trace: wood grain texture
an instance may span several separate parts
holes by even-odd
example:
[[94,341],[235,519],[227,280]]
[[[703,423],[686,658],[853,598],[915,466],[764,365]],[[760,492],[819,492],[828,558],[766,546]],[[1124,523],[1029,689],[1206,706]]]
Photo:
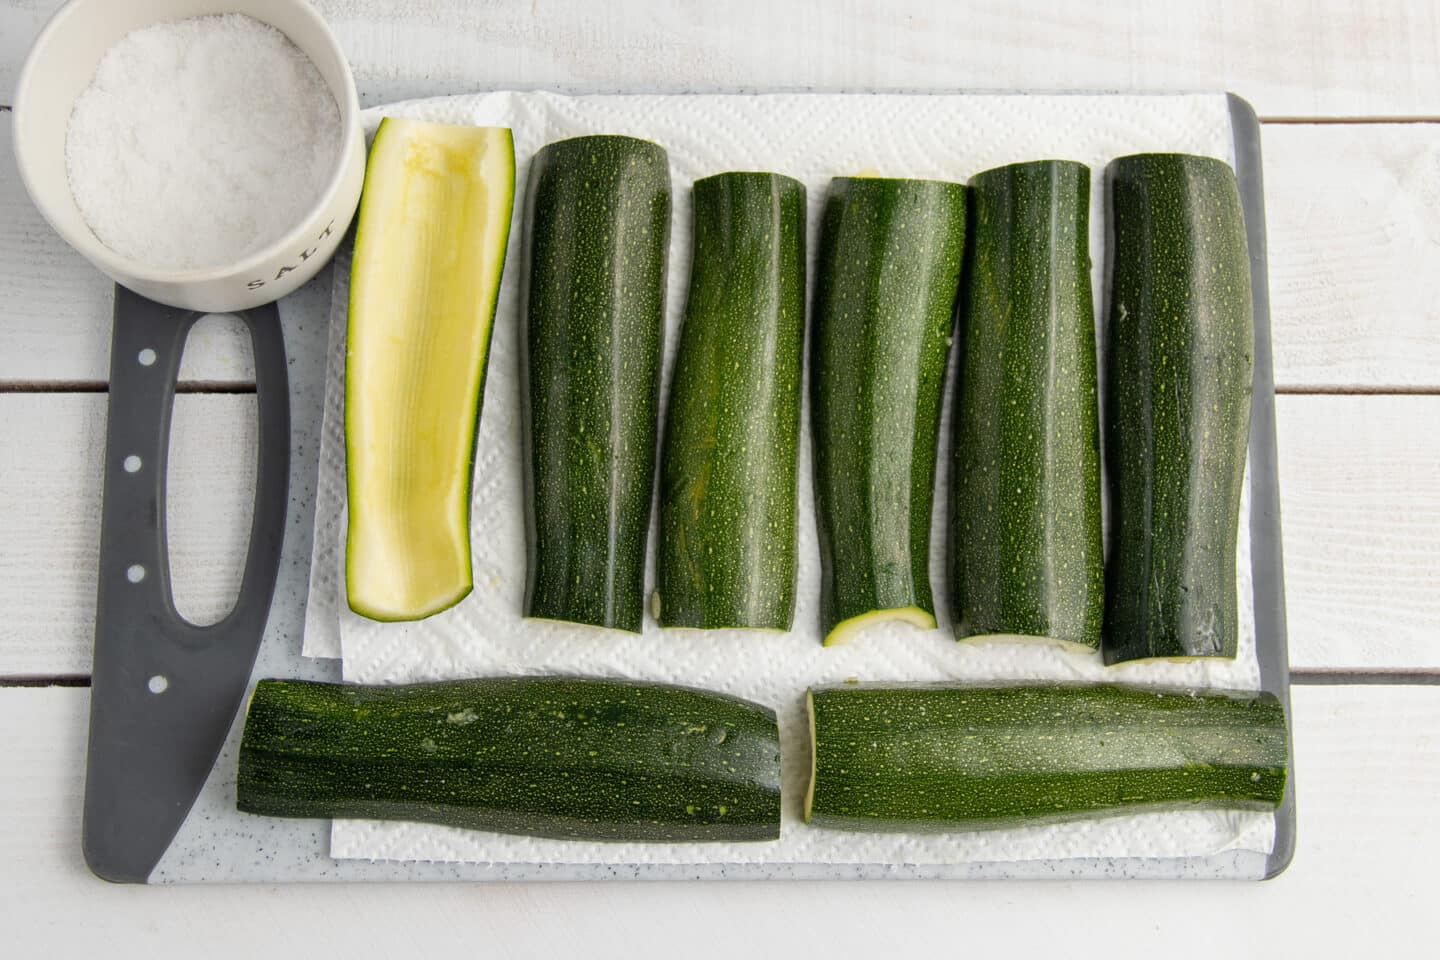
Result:
[[[89,674],[93,639],[106,414],[104,394],[0,394],[0,464],[0,528],[6,531],[5,550],[0,555],[0,609],[6,613],[0,631],[0,675]],[[254,492],[255,395],[182,395],[176,399],[172,422],[168,502],[170,565],[177,610],[199,623],[215,622],[228,610],[238,590]]]
[[[113,309],[112,284],[57,235],[35,209],[18,178],[12,146],[11,116],[0,113],[0,314],[5,322],[0,330],[0,383],[19,384],[48,380],[102,382],[108,381],[110,332]],[[198,326],[187,344],[180,375],[184,382],[254,383],[254,369],[243,324],[228,315],[223,320]]]
[[1292,666],[1303,669],[1386,666],[1440,670],[1440,456],[1440,396],[1282,396],[1276,399],[1288,621]]
[[[1440,670],[1440,419],[1440,396],[1282,396],[1277,400],[1291,664],[1301,670]],[[0,464],[0,529],[7,531],[7,548],[0,556],[0,607],[8,615],[0,633],[0,675],[88,674],[93,626],[105,397],[100,394],[0,394]],[[185,467],[172,474],[171,515],[179,524],[174,564],[186,564],[180,601],[187,611],[219,613],[233,592],[247,534],[254,436],[251,395],[182,395],[177,403],[173,441]],[[215,486],[220,476],[243,479],[250,487]]]
[[[483,942],[488,956],[584,955],[597,960],[673,955],[677,943],[696,958],[795,955],[828,949],[844,956],[898,955],[954,940],[956,892],[964,892],[966,948],[1073,953],[1077,932],[1090,928],[1120,891],[1108,883],[946,883],[681,883],[326,885],[152,889],[107,885],[87,874],[79,853],[80,805],[88,691],[82,689],[0,689],[0,856],[8,866],[0,885],[0,924],[18,957],[36,955],[60,942],[74,954],[113,953],[116,944],[159,957],[187,942],[204,942],[206,957],[251,957],[269,952],[290,956],[302,942],[324,943],[327,954],[426,955]],[[1218,949],[1293,955],[1410,954],[1431,935],[1428,868],[1440,855],[1440,834],[1430,802],[1440,789],[1440,687],[1304,687],[1295,690],[1292,719],[1299,809],[1299,850],[1293,867],[1273,883],[1126,883],[1126,906],[1146,921],[1126,926],[1123,939],[1087,937],[1086,943],[1105,943],[1108,956],[1214,957]],[[1196,906],[1224,923],[1197,923]],[[1035,923],[1037,904],[1047,919]]]
[[[316,0],[350,57],[365,102],[505,87],[563,87],[589,91],[644,88],[667,91],[734,88],[1155,89],[1233,89],[1249,95],[1262,115],[1329,116],[1435,114],[1440,83],[1440,17],[1429,0],[1363,4],[1347,0],[1291,0],[1263,4],[1234,0],[1158,4],[1139,0],[1081,6],[1059,0],[994,0],[962,5],[930,0],[853,0],[849,2],[742,0],[720,5],[693,0],[627,0],[599,5],[570,0],[506,0],[481,4],[438,0]],[[61,0],[7,0],[0,10],[0,103],[10,103],[25,49]]]
[[31,202],[20,181],[13,150],[12,115],[0,113],[0,311],[5,319],[0,331],[0,382],[50,379],[102,381],[108,379],[109,330],[112,312],[110,283],[51,229]]
[[1440,123],[1363,125],[1267,125],[1262,134],[1269,233],[1268,244],[1277,384],[1293,390],[1331,386],[1435,388],[1440,385]]

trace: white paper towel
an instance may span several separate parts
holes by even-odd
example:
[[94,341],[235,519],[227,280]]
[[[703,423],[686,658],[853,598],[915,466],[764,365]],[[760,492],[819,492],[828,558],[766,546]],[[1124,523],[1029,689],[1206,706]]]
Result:
[[[696,178],[731,169],[769,170],[795,176],[808,187],[812,282],[820,210],[830,177],[861,172],[958,180],[1003,163],[1050,157],[1082,160],[1092,168],[1091,248],[1098,317],[1104,259],[1103,172],[1107,161],[1126,153],[1163,150],[1213,155],[1234,163],[1228,103],[1224,96],[836,95],[568,97],[542,93],[498,93],[397,104],[366,112],[371,130],[383,114],[513,128],[517,159],[516,212],[496,320],[476,458],[471,521],[475,591],[455,608],[419,623],[381,624],[353,615],[344,602],[343,350],[348,260],[337,261],[305,654],[343,657],[346,680],[375,683],[514,673],[566,673],[669,681],[721,690],[771,705],[780,716],[784,767],[784,826],[779,842],[754,844],[602,844],[537,839],[404,823],[335,822],[331,855],[342,858],[458,860],[498,863],[883,863],[928,864],[1093,857],[1185,857],[1236,849],[1270,851],[1274,818],[1268,813],[1191,812],[1135,815],[1048,827],[935,835],[847,833],[809,828],[798,819],[808,753],[802,703],[807,685],[845,680],[1035,679],[1097,680],[1242,689],[1258,688],[1249,564],[1248,488],[1242,506],[1239,555],[1240,641],[1237,660],[1104,668],[1097,655],[1073,655],[1046,645],[957,645],[944,621],[931,633],[896,624],[876,626],[849,647],[822,649],[818,619],[818,556],[812,506],[808,413],[802,418],[798,598],[794,630],[787,634],[662,630],[649,621],[642,636],[520,619],[525,572],[518,383],[518,289],[524,189],[531,156],[547,142],[587,133],[624,133],[655,140],[669,150],[674,188],[663,390],[667,388],[689,272],[691,219],[689,186]],[[931,573],[943,571],[945,499],[937,495]],[[946,457],[942,457],[936,491],[946,490]],[[949,436],[947,403],[941,437]]]

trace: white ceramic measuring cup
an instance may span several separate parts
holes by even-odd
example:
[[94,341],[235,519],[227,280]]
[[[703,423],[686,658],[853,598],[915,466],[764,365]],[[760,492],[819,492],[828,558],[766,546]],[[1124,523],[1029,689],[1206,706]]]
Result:
[[[208,312],[236,311],[277,300],[307,282],[331,258],[356,210],[364,175],[365,145],[355,84],[341,48],[321,17],[304,0],[70,0],[39,34],[20,74],[13,107],[14,148],[21,179],[44,218],[74,248],[115,281],[152,300],[172,306]],[[97,64],[107,50],[131,31],[165,21],[222,13],[242,13],[277,27],[312,60],[336,100],[342,126],[342,146],[321,197],[285,236],[238,262],[200,270],[161,270],[111,251],[94,236],[75,203],[67,179],[65,153],[68,122],[74,102],[93,80]]]
[[[313,277],[332,256],[356,211],[364,175],[365,148],[353,78],[338,44],[318,14],[304,0],[70,0],[40,33],[22,70],[13,107],[14,147],[21,177],[40,213],[79,253],[117,282],[108,399],[107,442],[82,848],[93,872],[112,881],[143,882],[151,876],[210,773],[245,695],[273,598],[287,518],[290,438],[287,361],[276,301]],[[161,22],[221,13],[242,13],[276,27],[310,57],[335,97],[342,125],[342,144],[322,196],[284,237],[238,262],[204,270],[159,270],[105,248],[86,225],[68,186],[65,151],[68,123],[75,99],[91,82],[103,53],[131,31]],[[165,533],[165,483],[170,417],[184,342],[196,320],[213,312],[236,313],[250,329],[255,365],[258,431],[255,502],[241,588],[232,612],[216,624],[197,628],[174,610]]]

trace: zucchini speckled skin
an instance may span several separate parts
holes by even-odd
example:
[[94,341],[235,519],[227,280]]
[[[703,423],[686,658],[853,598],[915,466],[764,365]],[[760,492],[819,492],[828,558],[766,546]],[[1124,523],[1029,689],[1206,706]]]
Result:
[[376,687],[283,680],[260,680],[251,701],[240,746],[237,798],[240,811],[270,816],[393,819],[556,838],[613,841],[745,841],[774,839],[780,828],[780,748],[774,711],[736,698],[694,689],[628,681],[551,677],[515,677]]
[[1107,577],[1103,652],[1107,664],[1144,658],[1234,657],[1237,650],[1236,546],[1239,511],[1249,430],[1254,336],[1248,254],[1242,207],[1233,170],[1219,159],[1173,154],[1148,154],[1122,158],[1110,164],[1114,238],[1105,425],[1112,504],[1112,542]]
[[1083,163],[1038,160],[989,170],[971,179],[961,367],[957,376],[950,525],[950,578],[956,638],[998,634],[1048,638],[1091,651],[1100,647],[1104,587],[1096,337],[1088,242],[1090,171]]
[[1283,705],[1270,693],[1159,691],[1114,685],[1083,686],[918,684],[893,686],[843,685],[812,690],[809,696],[814,748],[814,770],[805,819],[819,826],[876,831],[1004,828],[1074,820],[1098,815],[1185,808],[1273,809],[1281,802],[1287,774],[1287,739]]
[[528,558],[525,616],[641,631],[644,601],[644,564],[652,501],[671,198],[666,150],[651,142],[620,136],[587,136],[550,144],[533,158],[527,190],[522,339],[523,421]]
[[662,626],[790,629],[795,605],[797,465],[805,286],[805,188],[799,181],[769,173],[732,172],[697,180],[693,190],[695,239],[689,297],[671,386],[662,451],[656,609]]
[[822,566],[821,624],[828,644],[846,642],[856,630],[878,619],[900,619],[928,629],[935,626],[929,571],[929,539],[940,408],[965,240],[965,186],[941,181],[839,177],[832,181],[823,223],[814,308],[810,381],[817,522]]

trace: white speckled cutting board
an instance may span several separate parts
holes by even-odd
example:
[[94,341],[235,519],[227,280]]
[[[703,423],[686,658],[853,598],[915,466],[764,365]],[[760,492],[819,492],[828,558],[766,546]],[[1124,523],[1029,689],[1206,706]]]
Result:
[[[382,625],[349,613],[343,596],[344,458],[340,401],[348,259],[337,260],[312,565],[304,644],[307,656],[343,657],[346,680],[377,683],[482,675],[555,672],[671,681],[726,691],[774,706],[782,724],[785,800],[782,838],[763,844],[598,844],[529,838],[404,823],[335,822],[329,852],[340,859],[434,861],[479,864],[524,876],[543,870],[721,867],[747,875],[813,875],[828,868],[949,868],[951,874],[977,864],[1095,863],[1115,858],[1179,863],[1240,853],[1249,874],[1275,843],[1272,814],[1197,811],[1129,816],[1047,827],[934,835],[842,833],[811,828],[798,821],[807,755],[802,704],[805,686],[841,680],[1068,679],[1252,689],[1260,686],[1252,605],[1248,486],[1240,532],[1241,641],[1236,661],[1104,667],[1097,658],[1041,645],[956,645],[944,619],[936,632],[885,624],[846,648],[822,649],[817,615],[818,559],[811,498],[808,410],[801,444],[799,601],[791,634],[663,631],[649,618],[641,636],[521,619],[524,562],[517,343],[521,213],[529,159],[546,142],[588,133],[623,133],[655,140],[669,150],[674,191],[666,333],[665,390],[688,280],[692,180],[728,169],[770,170],[797,177],[809,187],[811,281],[821,205],[829,178],[859,172],[959,180],[1002,163],[1050,157],[1080,160],[1092,166],[1091,249],[1098,318],[1104,258],[1103,171],[1109,159],[1137,151],[1184,151],[1236,161],[1230,104],[1224,95],[1151,96],[919,95],[617,96],[569,97],[540,93],[495,93],[399,104],[368,111],[371,129],[383,114],[513,128],[517,155],[516,216],[497,315],[478,445],[472,510],[475,592],[455,608],[419,623]],[[945,538],[942,494],[932,534],[932,573],[938,601]],[[948,403],[937,492],[946,490]]]

